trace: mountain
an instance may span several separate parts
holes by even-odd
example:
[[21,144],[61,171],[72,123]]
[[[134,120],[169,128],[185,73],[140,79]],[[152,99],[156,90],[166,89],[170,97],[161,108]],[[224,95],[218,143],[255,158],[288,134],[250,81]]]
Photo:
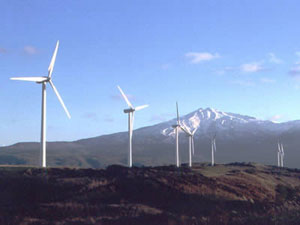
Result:
[[179,169],[174,166],[131,168],[120,166],[110,166],[105,169],[92,169],[50,168],[46,169],[14,166],[15,167],[0,167],[0,224],[41,225],[59,224],[64,225],[76,224],[127,225],[149,224],[162,225],[202,224],[219,225],[225,224],[236,225],[249,224],[262,225],[277,224],[284,225],[299,224],[300,214],[300,170],[245,163],[224,164],[212,167],[207,164],[197,164],[191,169],[185,165]]
[[[300,154],[298,150],[300,143],[300,121],[291,121],[283,123],[278,123],[266,120],[260,120],[253,117],[231,113],[226,113],[210,108],[203,109],[201,108],[180,118],[181,124],[187,129],[193,130],[197,129],[195,136],[195,154],[193,160],[195,162],[209,162],[211,153],[210,146],[210,140],[216,134],[217,151],[215,155],[215,161],[221,163],[249,161],[275,165],[277,162],[277,143],[279,139],[283,143],[285,151],[285,166],[294,167],[300,167],[298,161]],[[70,142],[47,142],[47,165],[52,166],[61,166],[90,167],[99,168],[114,164],[127,165],[127,153],[128,137],[127,131]],[[145,127],[135,130],[133,136],[133,161],[135,165],[153,166],[174,164],[175,160],[175,137],[172,125],[176,123],[175,119],[147,127]],[[0,164],[22,164],[39,165],[39,143],[26,143],[24,142],[9,146],[0,148]],[[180,151],[180,159],[181,163],[187,162],[188,158],[188,139],[184,133],[180,131],[179,139]]]

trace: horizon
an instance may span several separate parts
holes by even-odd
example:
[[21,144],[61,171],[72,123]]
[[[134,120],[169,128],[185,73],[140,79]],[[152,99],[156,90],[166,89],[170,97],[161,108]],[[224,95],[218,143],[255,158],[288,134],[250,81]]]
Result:
[[296,28],[299,17],[299,4],[295,1],[280,3],[269,0],[261,1],[200,1],[191,1],[183,3],[176,0],[143,2],[134,1],[130,4],[116,0],[109,2],[88,1],[90,2],[54,1],[33,2],[27,1],[11,1],[3,4],[3,12],[0,16],[3,26],[0,44],[0,101],[2,105],[0,115],[2,120],[0,146],[6,146],[20,142],[38,142],[40,138],[41,96],[41,85],[30,83],[10,81],[10,77],[47,75],[47,71],[56,41],[61,40],[53,73],[53,80],[72,117],[68,119],[53,92],[48,85],[47,108],[47,141],[70,141],[127,131],[127,118],[123,111],[126,106],[117,89],[117,84],[121,87],[134,106],[149,104],[148,108],[136,114],[134,129],[153,125],[170,120],[176,117],[175,103],[178,99],[180,115],[185,115],[202,106],[265,120],[273,120],[279,122],[286,122],[300,119],[300,108],[297,104],[300,94],[300,44],[298,40],[299,32]]
[[[208,110],[215,111],[218,113],[234,114],[240,116],[246,116],[251,118],[255,120],[262,121],[267,121],[271,122],[275,124],[280,124],[292,122],[297,121],[299,120],[293,120],[281,122],[274,121],[268,120],[262,120],[258,118],[254,117],[253,117],[250,115],[245,115],[239,114],[232,112],[224,112],[214,108],[210,107],[203,108],[201,107],[197,109],[184,115],[179,115],[180,120],[181,119],[192,113],[195,113],[201,110],[206,111]],[[128,130],[124,130],[126,131],[120,131],[112,133],[108,133],[95,136],[79,138],[80,139],[71,140],[67,141],[63,140],[57,141],[55,140],[47,141],[47,143],[52,142],[73,142],[86,139],[92,138],[96,138],[101,136],[110,135],[117,133],[128,133]],[[158,125],[162,123],[169,123],[172,121],[176,121],[176,117],[169,119],[164,121],[155,123],[147,126],[143,126],[138,128],[133,129],[136,130]],[[14,143],[8,145],[4,145],[0,146],[1,147],[6,147],[20,143],[39,143],[40,141],[38,140],[36,141],[22,141]],[[180,131],[180,133],[185,133],[182,131]],[[170,129],[172,129],[171,127],[170,125]],[[200,124],[199,127],[201,126]]]

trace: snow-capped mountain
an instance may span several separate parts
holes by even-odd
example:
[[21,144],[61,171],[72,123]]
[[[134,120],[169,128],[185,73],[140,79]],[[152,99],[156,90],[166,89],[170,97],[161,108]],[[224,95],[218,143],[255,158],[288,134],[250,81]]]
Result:
[[[213,131],[217,132],[218,129],[228,129],[232,128],[236,125],[240,124],[253,123],[259,123],[263,122],[254,118],[255,117],[244,116],[237,114],[221,112],[216,110],[212,108],[208,108],[204,109],[201,108],[197,110],[180,118],[180,122],[181,126],[191,131],[196,129],[203,133],[208,132],[213,132]],[[168,127],[162,131],[162,134],[167,135],[172,135],[174,132],[172,128]],[[176,123],[176,118],[171,122]]]
[[[276,164],[277,144],[278,140],[282,142],[285,150],[285,165],[293,167],[299,167],[300,151],[297,150],[300,145],[300,121],[292,121],[284,123],[277,123],[266,120],[260,120],[250,116],[242,115],[226,112],[222,112],[212,108],[203,109],[201,108],[186,115],[180,116],[180,125],[191,131],[197,129],[194,137],[195,145],[195,154],[193,160],[199,162],[210,162],[210,145],[211,137],[216,135],[216,143],[217,147],[216,162],[250,161],[271,164]],[[128,136],[127,132],[118,133],[80,140],[72,142],[53,142],[47,143],[47,160],[50,165],[78,166],[83,167],[103,167],[112,164],[127,164],[127,156]],[[177,123],[177,119],[175,118],[168,121],[134,130],[133,137],[133,163],[140,165],[160,165],[173,164],[175,160],[175,147],[174,130],[171,126]],[[27,164],[38,165],[39,155],[39,143],[19,143],[14,145],[0,148],[0,164]],[[188,156],[187,152],[188,148],[188,139],[182,130],[179,135],[180,155],[180,159],[181,163],[187,162]]]
[[[300,125],[299,121],[295,121],[284,123],[280,123],[274,122],[267,120],[263,120],[257,119],[253,117],[232,113],[228,113],[222,112],[212,108],[208,108],[204,109],[201,108],[193,112],[183,116],[179,118],[180,124],[182,127],[191,131],[196,130],[195,136],[210,136],[216,134],[223,134],[219,138],[235,138],[232,133],[235,132],[237,136],[247,134],[263,132],[271,132],[277,135],[279,135],[283,132],[297,125]],[[158,132],[165,136],[174,136],[175,132],[171,125],[178,123],[176,118],[169,121],[158,126],[158,130],[151,132]]]

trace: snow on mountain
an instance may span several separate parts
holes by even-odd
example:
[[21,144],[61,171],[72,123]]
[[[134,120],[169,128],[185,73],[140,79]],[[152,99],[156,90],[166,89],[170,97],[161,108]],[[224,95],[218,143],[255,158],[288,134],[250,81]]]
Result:
[[[222,112],[212,108],[207,108],[205,109],[201,108],[186,115],[180,117],[180,123],[182,127],[191,131],[197,129],[197,130],[195,135],[204,134],[208,135],[213,133],[231,130],[239,130],[247,132],[257,133],[258,131],[267,132],[269,131],[274,132],[278,132],[285,131],[291,127],[295,125],[295,123],[277,123],[267,120],[260,120],[253,117],[232,113],[228,113]],[[173,136],[174,138],[175,132],[172,126],[174,124],[176,124],[176,119],[174,119],[162,124],[165,126],[159,132],[165,136]]]

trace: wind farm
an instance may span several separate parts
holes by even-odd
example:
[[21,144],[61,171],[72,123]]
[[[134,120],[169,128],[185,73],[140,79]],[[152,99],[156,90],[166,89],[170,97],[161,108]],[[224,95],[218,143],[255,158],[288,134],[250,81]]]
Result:
[[57,2],[47,1],[9,1],[1,3],[0,81],[0,225],[80,225],[137,225],[144,224],[167,225],[242,225],[246,224],[265,225],[287,225],[300,224],[300,104],[300,47],[298,26],[300,5],[295,1],[275,2],[267,1],[157,1],[89,1]]

